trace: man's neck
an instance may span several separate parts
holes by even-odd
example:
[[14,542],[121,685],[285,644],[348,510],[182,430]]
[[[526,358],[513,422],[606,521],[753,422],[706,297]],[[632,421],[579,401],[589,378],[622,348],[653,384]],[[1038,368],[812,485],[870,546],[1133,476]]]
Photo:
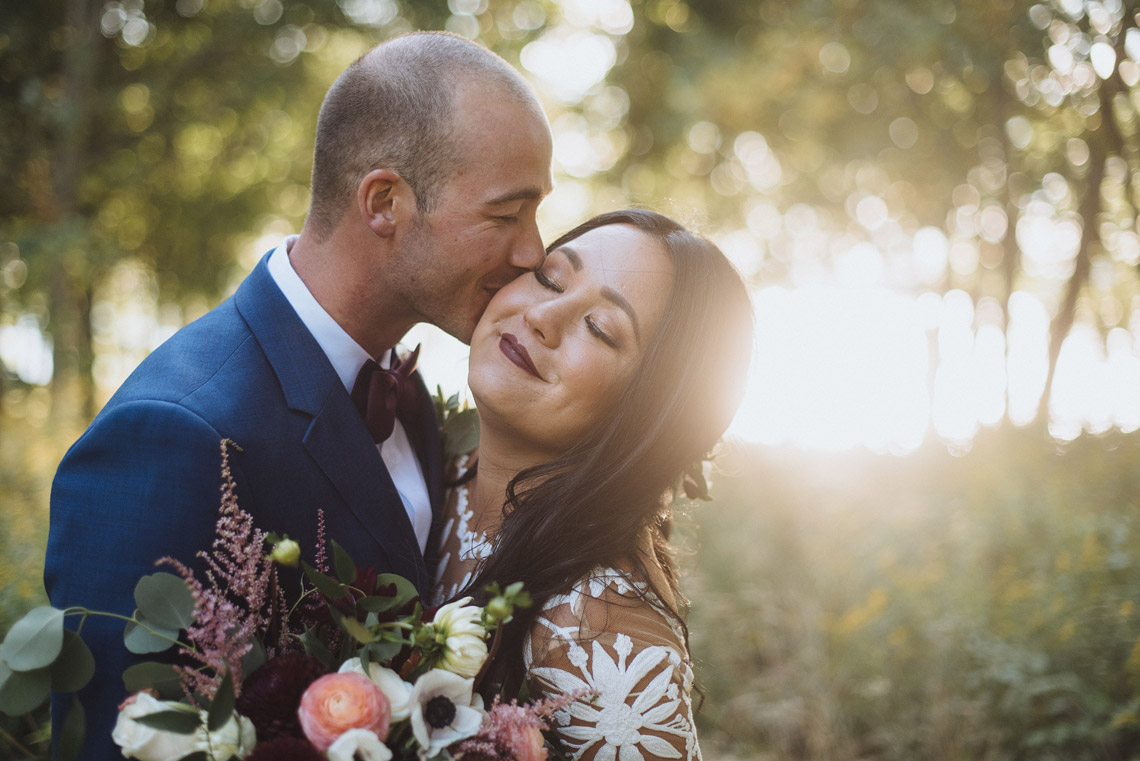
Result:
[[394,347],[415,322],[393,294],[381,292],[380,279],[372,276],[366,267],[367,259],[350,252],[359,252],[361,248],[335,234],[321,241],[306,227],[289,249],[289,263],[321,307],[359,344],[375,359]]

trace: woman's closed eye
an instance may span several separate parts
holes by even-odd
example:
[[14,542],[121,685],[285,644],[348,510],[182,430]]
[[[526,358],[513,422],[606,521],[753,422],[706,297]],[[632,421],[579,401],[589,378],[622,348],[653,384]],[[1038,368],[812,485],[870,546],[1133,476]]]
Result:
[[541,286],[547,289],[560,293],[564,292],[564,288],[558,283],[546,275],[541,268],[536,268],[534,271],[534,275]]
[[589,332],[596,337],[612,348],[617,349],[618,347],[617,341],[606,332],[594,318],[588,316],[585,320]]

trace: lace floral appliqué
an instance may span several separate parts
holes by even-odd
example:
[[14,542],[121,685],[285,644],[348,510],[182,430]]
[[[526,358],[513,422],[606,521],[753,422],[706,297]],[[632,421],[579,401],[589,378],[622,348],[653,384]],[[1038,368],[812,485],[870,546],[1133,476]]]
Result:
[[[569,593],[551,599],[544,607],[526,647],[528,673],[532,682],[543,694],[576,693],[583,696],[556,714],[557,731],[573,758],[600,761],[648,761],[658,759],[701,759],[693,722],[690,696],[693,678],[678,625],[661,605],[653,605],[635,593],[641,585],[619,572],[606,569],[582,580]],[[591,619],[604,623],[600,630],[593,631]]]

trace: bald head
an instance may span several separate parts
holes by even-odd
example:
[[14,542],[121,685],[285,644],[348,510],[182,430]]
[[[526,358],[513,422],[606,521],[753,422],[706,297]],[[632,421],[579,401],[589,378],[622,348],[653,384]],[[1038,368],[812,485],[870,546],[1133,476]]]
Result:
[[317,129],[312,178],[312,200],[308,224],[320,239],[326,238],[336,226],[353,199],[358,183],[372,170],[385,167],[396,171],[412,187],[419,211],[432,211],[440,193],[463,154],[456,136],[455,112],[459,93],[470,87],[523,104],[540,118],[545,118],[533,90],[511,66],[489,50],[461,37],[445,33],[429,32],[404,35],[377,46],[349,66],[329,89],[321,108]]

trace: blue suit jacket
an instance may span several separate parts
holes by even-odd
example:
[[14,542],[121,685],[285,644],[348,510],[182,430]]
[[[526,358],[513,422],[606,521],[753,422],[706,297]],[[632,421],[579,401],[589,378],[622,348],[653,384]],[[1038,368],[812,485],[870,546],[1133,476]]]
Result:
[[[361,418],[331,364],[271,278],[265,256],[231,298],[169,339],[137,368],[63,458],[53,483],[44,581],[53,607],[79,606],[130,615],[134,609],[133,588],[139,578],[155,571],[155,560],[168,555],[201,571],[195,554],[211,546],[220,498],[220,440],[230,438],[243,449],[230,453],[240,506],[253,516],[255,527],[288,535],[300,543],[304,557],[312,562],[316,547],[317,509],[324,509],[327,537],[340,543],[358,563],[410,578],[425,596],[430,584],[427,568],[401,500]],[[110,735],[120,702],[127,696],[120,674],[138,658],[124,649],[122,621],[89,617],[81,633],[96,654],[97,674],[79,696],[87,714],[87,737],[82,759],[121,759]],[[434,515],[438,520],[442,488],[439,437],[430,400],[424,393],[427,454],[422,461]],[[70,705],[70,695],[53,698],[54,720],[61,723]]]

